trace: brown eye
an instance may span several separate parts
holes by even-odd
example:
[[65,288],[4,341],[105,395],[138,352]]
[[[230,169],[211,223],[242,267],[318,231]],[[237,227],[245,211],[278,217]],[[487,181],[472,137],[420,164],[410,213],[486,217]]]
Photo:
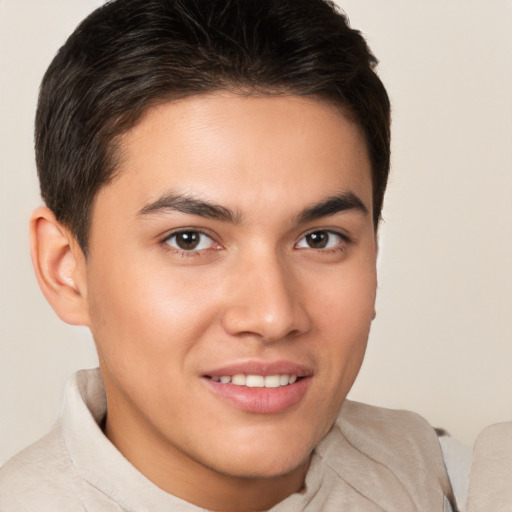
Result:
[[304,248],[321,250],[334,248],[339,245],[344,241],[344,237],[336,232],[325,230],[317,230],[319,231],[314,231],[307,234],[297,243],[296,247],[302,249]]
[[306,235],[306,241],[309,247],[318,249],[322,249],[326,247],[329,240],[329,233],[323,231],[314,232]]
[[198,251],[212,247],[213,242],[211,238],[205,234],[199,231],[189,230],[191,231],[180,231],[169,236],[166,241],[167,244],[176,249],[183,251]]
[[195,249],[199,245],[200,239],[200,234],[196,232],[181,232],[176,235],[176,243],[178,247],[184,250],[191,250]]

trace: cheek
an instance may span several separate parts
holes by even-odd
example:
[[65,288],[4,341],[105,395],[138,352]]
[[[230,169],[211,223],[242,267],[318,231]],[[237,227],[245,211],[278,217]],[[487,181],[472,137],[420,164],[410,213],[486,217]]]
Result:
[[156,272],[145,266],[134,265],[118,266],[105,273],[107,266],[102,264],[100,272],[92,272],[89,284],[89,303],[92,331],[100,356],[117,365],[127,365],[136,363],[139,368],[145,365],[144,361],[153,368],[164,365],[169,361],[179,361],[194,347],[194,343],[211,322],[215,315],[215,289],[200,286],[200,280],[186,276],[177,276],[165,271]]
[[342,338],[355,341],[368,332],[374,313],[377,283],[375,265],[370,261],[361,265],[347,266],[346,268],[336,269],[331,273],[326,273],[320,280],[313,275],[309,276],[309,281],[312,285],[309,293],[311,308],[315,309],[313,314],[321,325],[322,329],[332,334],[337,333]]
[[343,398],[350,388],[358,373],[365,353],[369,333],[374,313],[376,289],[376,275],[375,268],[371,263],[361,267],[357,270],[348,268],[323,281],[325,286],[314,290],[313,295],[319,298],[315,305],[314,313],[319,336],[323,340],[321,344],[323,355],[322,360],[330,392]]

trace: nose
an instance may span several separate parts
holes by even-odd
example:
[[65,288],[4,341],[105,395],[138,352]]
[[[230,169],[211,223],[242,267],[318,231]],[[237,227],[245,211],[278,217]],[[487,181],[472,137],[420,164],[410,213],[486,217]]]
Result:
[[305,306],[298,281],[292,269],[275,254],[265,257],[253,258],[240,264],[230,277],[231,283],[229,297],[229,302],[223,313],[222,321],[224,329],[233,336],[247,335],[256,337],[264,341],[274,341],[298,335],[307,332],[311,325],[310,318]]

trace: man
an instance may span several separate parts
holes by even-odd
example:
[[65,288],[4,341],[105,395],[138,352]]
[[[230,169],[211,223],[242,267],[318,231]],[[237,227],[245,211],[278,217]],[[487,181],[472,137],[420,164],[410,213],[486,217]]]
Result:
[[0,473],[0,507],[9,510],[279,510],[452,510],[453,498],[435,431],[412,413],[389,411],[344,401],[362,362],[374,310],[376,283],[376,237],[389,167],[389,101],[374,69],[376,62],[362,38],[329,3],[318,0],[180,0],[117,0],[93,12],[75,31],[53,61],[43,81],[36,121],[36,151],[41,190],[46,206],[35,211],[31,223],[32,257],[41,290],[62,320],[91,328],[99,356],[100,372],[79,372],[68,387],[62,416],[51,434],[10,461]]

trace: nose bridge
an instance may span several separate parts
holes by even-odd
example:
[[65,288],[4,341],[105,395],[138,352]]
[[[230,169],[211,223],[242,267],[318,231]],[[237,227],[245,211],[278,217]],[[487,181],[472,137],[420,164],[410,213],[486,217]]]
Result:
[[267,341],[272,341],[307,330],[309,324],[306,311],[302,307],[298,293],[296,278],[292,269],[275,249],[260,249],[250,257],[240,258],[233,276],[234,290],[224,316],[224,325],[229,334],[253,334]]

